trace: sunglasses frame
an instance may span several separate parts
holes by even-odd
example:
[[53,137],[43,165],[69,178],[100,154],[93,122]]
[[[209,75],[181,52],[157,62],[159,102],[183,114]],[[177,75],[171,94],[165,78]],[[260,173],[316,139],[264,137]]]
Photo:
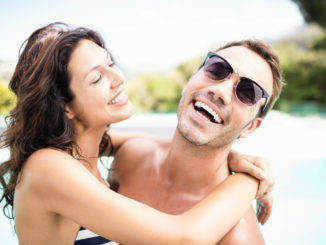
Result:
[[[244,78],[248,80],[254,84],[259,88],[261,89],[262,93],[262,98],[265,98],[266,100],[264,106],[262,106],[261,111],[262,114],[265,110],[268,104],[270,96],[265,89],[261,87],[258,83],[250,79],[245,77],[241,77],[237,72],[235,72],[233,68],[228,61],[224,59],[224,58],[213,52],[208,52],[208,53],[201,64],[200,65],[197,70],[198,71],[205,66],[207,59],[212,57],[215,56],[221,59],[228,64],[232,71],[225,79],[231,74],[236,73],[239,77],[240,79],[239,84],[241,80],[241,78]],[[241,102],[247,105],[249,105],[243,102],[239,99]],[[256,102],[257,103],[259,100]],[[221,80],[223,80],[222,78]]]

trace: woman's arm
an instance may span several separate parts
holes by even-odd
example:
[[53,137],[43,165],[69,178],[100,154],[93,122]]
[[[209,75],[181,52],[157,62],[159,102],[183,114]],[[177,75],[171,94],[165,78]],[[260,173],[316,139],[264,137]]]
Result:
[[248,209],[257,191],[258,181],[244,174],[236,174],[229,177],[205,198],[191,209],[180,215],[169,215],[158,211],[148,206],[125,197],[110,190],[93,176],[84,166],[64,152],[50,149],[44,149],[33,154],[25,164],[24,175],[28,176],[29,186],[39,197],[48,212],[56,213],[68,218],[102,236],[120,243],[127,244],[214,244],[222,238],[231,227],[235,225]]
[[269,161],[265,158],[247,155],[241,154],[235,151],[231,151],[229,155],[228,160],[229,167],[232,171],[236,172],[240,172],[247,173],[256,178],[260,180],[259,185],[258,191],[256,195],[257,201],[257,217],[259,222],[264,225],[270,216],[272,211],[272,203],[273,201],[271,192],[275,183],[275,182],[270,166]]

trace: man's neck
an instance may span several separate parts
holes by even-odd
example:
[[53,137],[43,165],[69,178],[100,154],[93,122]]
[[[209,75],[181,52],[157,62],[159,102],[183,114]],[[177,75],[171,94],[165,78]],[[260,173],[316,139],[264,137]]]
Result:
[[227,159],[231,146],[229,145],[219,148],[215,148],[208,146],[197,146],[192,144],[181,136],[176,130],[168,153],[161,170],[162,177],[166,182],[169,187],[180,191],[202,192],[206,192],[208,191],[220,183],[229,175],[229,171],[227,163]]

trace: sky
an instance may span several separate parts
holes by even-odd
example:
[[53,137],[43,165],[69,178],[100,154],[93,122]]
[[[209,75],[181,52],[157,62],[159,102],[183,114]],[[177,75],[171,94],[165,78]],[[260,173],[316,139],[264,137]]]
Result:
[[17,61],[19,47],[23,42],[34,30],[54,21],[62,21],[77,27],[82,26],[94,29],[101,34],[106,42],[107,48],[111,51],[121,67],[129,73],[138,72],[165,72],[182,62],[199,55],[204,55],[207,51],[231,40],[249,38],[257,38],[271,41],[279,39],[297,31],[304,23],[303,19],[297,6],[290,0],[173,0],[123,0],[119,1],[107,0],[9,0],[0,0],[0,60],[11,61]]

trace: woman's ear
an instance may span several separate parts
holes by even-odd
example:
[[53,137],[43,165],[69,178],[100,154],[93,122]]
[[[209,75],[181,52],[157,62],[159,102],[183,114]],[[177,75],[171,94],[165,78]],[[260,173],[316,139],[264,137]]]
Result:
[[74,115],[72,111],[68,105],[65,105],[65,111],[66,115],[69,119],[73,119],[74,117]]
[[262,122],[262,118],[255,118],[252,122],[247,125],[242,131],[239,136],[241,138],[245,138],[254,131],[258,128],[259,128]]

